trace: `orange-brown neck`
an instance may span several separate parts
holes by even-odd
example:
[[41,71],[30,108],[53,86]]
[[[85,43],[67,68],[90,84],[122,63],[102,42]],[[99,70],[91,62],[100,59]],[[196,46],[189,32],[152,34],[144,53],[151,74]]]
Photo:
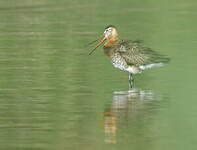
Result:
[[116,37],[114,37],[107,39],[106,43],[103,45],[106,47],[110,47],[117,43],[119,39],[118,36]]

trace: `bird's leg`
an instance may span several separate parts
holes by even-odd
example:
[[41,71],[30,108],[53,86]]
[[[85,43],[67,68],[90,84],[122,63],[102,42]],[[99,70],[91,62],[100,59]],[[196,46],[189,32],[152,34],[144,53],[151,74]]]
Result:
[[134,84],[134,80],[131,73],[129,73],[129,89],[132,89]]

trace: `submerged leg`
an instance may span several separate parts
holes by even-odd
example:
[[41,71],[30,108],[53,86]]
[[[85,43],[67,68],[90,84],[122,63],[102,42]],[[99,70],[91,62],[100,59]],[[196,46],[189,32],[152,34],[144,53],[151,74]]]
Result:
[[134,80],[131,73],[129,73],[129,87],[130,89],[133,88],[134,82]]

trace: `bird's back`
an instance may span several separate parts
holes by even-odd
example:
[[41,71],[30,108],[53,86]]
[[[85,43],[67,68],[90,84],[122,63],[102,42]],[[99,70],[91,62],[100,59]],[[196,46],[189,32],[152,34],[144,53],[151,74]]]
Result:
[[119,53],[120,56],[126,61],[128,65],[143,66],[154,64],[164,64],[168,62],[169,62],[169,58],[154,51],[147,47],[144,47],[140,41],[126,41],[122,40],[118,42],[114,45],[114,49],[113,47],[115,53]]

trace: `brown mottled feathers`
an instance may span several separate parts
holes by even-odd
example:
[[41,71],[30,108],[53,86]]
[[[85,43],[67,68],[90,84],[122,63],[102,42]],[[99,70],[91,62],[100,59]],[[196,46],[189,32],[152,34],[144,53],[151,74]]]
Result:
[[141,42],[142,41],[128,41],[120,40],[122,41],[118,41],[118,43],[113,46],[113,49],[117,52],[124,58],[128,65],[135,65],[135,66],[151,64],[158,63],[167,63],[169,60],[169,58],[168,58],[163,55],[159,54],[156,52],[147,47],[144,47]]

